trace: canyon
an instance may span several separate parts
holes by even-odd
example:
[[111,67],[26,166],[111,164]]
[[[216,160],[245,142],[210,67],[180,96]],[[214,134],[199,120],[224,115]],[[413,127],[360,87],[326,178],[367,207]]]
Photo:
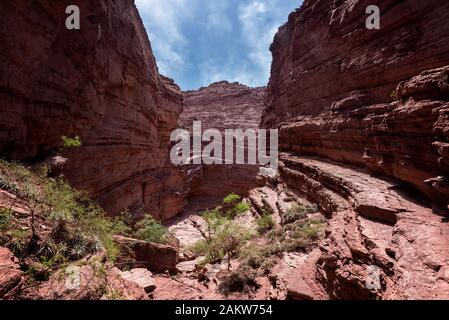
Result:
[[[0,157],[30,164],[47,162],[51,175],[54,162],[62,161],[61,172],[73,187],[86,191],[113,218],[127,209],[135,220],[148,214],[165,223],[177,240],[164,246],[122,237],[117,239],[135,261],[130,271],[107,267],[108,284],[123,291],[122,298],[135,299],[386,299],[449,299],[449,185],[448,135],[449,93],[449,5],[447,1],[344,0],[340,1],[306,0],[279,29],[270,48],[273,58],[268,87],[251,88],[241,84],[222,81],[197,90],[182,92],[173,80],[160,75],[145,29],[133,1],[98,2],[91,0],[81,2],[81,30],[64,29],[64,11],[69,2],[21,1],[8,0],[0,2],[0,11],[5,15],[0,27]],[[256,220],[269,212],[274,220],[274,231],[290,234],[288,215],[296,203],[312,209],[299,220],[307,227],[314,223],[325,228],[314,240],[297,250],[277,252],[268,271],[255,277],[257,284],[251,292],[224,295],[218,288],[229,272],[224,262],[210,263],[203,267],[188,248],[202,237],[196,226],[205,224],[201,212],[222,204],[223,197],[237,193],[252,208],[236,219],[236,223],[255,229]],[[261,177],[258,165],[173,165],[170,161],[170,133],[177,127],[191,129],[193,121],[201,121],[204,129],[279,129],[279,174],[271,178]],[[89,287],[87,279],[81,278],[82,288],[75,292],[65,289],[56,274],[36,289],[26,289],[18,297],[26,299],[98,299],[95,293],[101,283]],[[0,248],[0,280],[0,299],[24,282],[23,261],[18,259],[7,247]],[[22,215],[31,214],[18,197],[2,187],[0,205]],[[365,26],[365,8],[377,4],[382,12],[380,30],[367,30]],[[61,149],[61,136],[79,137],[82,143],[79,148]],[[264,247],[271,245],[268,234],[259,234],[250,244]],[[85,275],[94,275],[96,269],[83,264]],[[242,261],[234,259],[231,267],[237,271]],[[126,259],[120,256],[117,266]]]
[[[179,127],[192,130],[193,121],[201,121],[202,130],[216,129],[223,133],[227,129],[257,129],[261,119],[264,106],[265,88],[250,88],[244,85],[222,81],[194,91],[184,92],[184,109],[179,118]],[[258,166],[246,164],[224,164],[222,165],[189,165],[186,174],[188,178],[190,190],[188,197],[189,206],[196,206],[196,204],[216,202],[220,203],[222,198],[233,192],[246,197],[250,189],[261,183],[257,181]]]

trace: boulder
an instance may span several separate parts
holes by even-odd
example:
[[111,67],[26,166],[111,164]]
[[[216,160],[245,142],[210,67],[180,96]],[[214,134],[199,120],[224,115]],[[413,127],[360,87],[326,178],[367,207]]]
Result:
[[150,293],[154,291],[156,287],[156,284],[154,279],[153,278],[153,274],[147,269],[141,268],[137,268],[129,271],[123,271],[120,273],[122,278],[128,281],[136,284],[140,287],[144,289],[146,293]]
[[2,298],[15,287],[20,283],[22,276],[22,272],[18,263],[18,261],[8,248],[0,247],[0,299]]
[[172,245],[159,244],[125,237],[115,237],[120,246],[122,251],[127,253],[126,257],[120,257],[118,263],[120,266],[120,261],[125,261],[133,266],[133,268],[145,268],[156,273],[162,273],[167,271],[172,272],[177,272],[176,266],[179,260],[179,242]]

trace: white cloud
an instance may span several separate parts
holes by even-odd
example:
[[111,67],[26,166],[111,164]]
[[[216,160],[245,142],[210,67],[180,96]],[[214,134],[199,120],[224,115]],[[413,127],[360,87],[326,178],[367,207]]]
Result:
[[190,88],[220,80],[237,81],[252,86],[262,85],[268,81],[271,62],[271,55],[269,51],[269,46],[278,27],[286,20],[289,12],[299,2],[290,0],[242,0],[238,2],[227,0],[135,0],[149,35],[156,58],[160,72],[165,75],[173,78],[184,88]]
[[180,0],[136,0],[136,4],[143,18],[148,34],[157,57],[160,72],[166,75],[171,75],[178,71],[183,69],[186,63],[184,56],[182,51],[187,49],[188,45],[187,37],[182,32],[182,23],[187,20],[193,18],[193,11],[194,7],[190,5],[190,1]]
[[219,33],[232,32],[233,26],[229,16],[227,14],[227,9],[228,11],[230,1],[225,0],[221,1],[214,0],[212,1],[207,1],[203,9],[207,15],[206,22],[207,27],[214,30],[215,32]]
[[270,72],[271,60],[271,55],[269,52],[269,47],[277,30],[280,25],[279,23],[285,14],[279,10],[280,4],[278,0],[252,0],[249,4],[239,6],[239,19],[242,26],[242,37],[246,42],[249,48],[248,53],[248,58],[256,64],[258,68],[257,76],[267,80]]
[[226,14],[226,10],[229,6],[229,1],[167,0],[136,0],[136,5],[143,19],[145,25],[157,59],[159,69],[161,73],[168,76],[172,76],[181,73],[185,70],[188,63],[187,58],[190,48],[189,35],[184,34],[183,25],[197,23],[201,22],[199,18],[204,18],[206,22],[204,26],[210,32],[214,32],[218,34],[222,32],[231,32],[233,27],[229,18]]

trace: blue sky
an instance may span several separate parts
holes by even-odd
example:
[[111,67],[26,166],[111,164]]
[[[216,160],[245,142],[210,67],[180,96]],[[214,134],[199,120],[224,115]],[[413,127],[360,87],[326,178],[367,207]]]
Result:
[[196,89],[216,81],[227,80],[232,82],[237,81],[250,86],[263,86],[268,82],[271,57],[269,46],[278,27],[287,21],[289,13],[300,6],[302,1],[298,0],[135,0],[136,4],[139,10],[148,33],[157,60],[160,73],[174,79],[179,86],[184,90]]

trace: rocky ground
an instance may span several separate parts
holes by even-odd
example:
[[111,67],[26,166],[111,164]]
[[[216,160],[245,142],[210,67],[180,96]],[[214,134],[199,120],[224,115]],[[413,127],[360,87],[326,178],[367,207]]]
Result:
[[[245,253],[233,260],[231,270],[227,270],[227,265],[225,261],[214,264],[201,265],[202,256],[198,257],[189,250],[194,243],[202,239],[200,232],[192,225],[192,220],[201,225],[205,224],[204,220],[198,210],[191,210],[169,223],[169,229],[180,241],[180,261],[177,265],[178,274],[172,277],[166,276],[155,276],[158,286],[153,294],[155,299],[270,299],[314,299],[327,297],[325,291],[319,284],[307,283],[305,279],[309,278],[313,279],[315,270],[313,266],[317,257],[317,242],[313,241],[314,245],[310,244],[303,248],[296,248],[292,249],[282,248],[274,254],[266,257],[272,259],[272,264],[265,270],[261,272],[254,266],[256,287],[244,292],[229,292],[225,295],[220,289],[220,284],[229,277],[233,270],[239,272],[241,267],[247,264]],[[256,236],[244,246],[253,250],[259,250],[272,244],[277,244],[277,238],[272,238],[266,233],[258,234],[256,220],[264,212],[268,212],[272,215],[274,222],[272,233],[281,232],[285,226],[291,225],[286,221],[282,221],[282,216],[286,214],[293,205],[299,202],[310,205],[307,201],[285,190],[283,186],[266,185],[268,186],[253,189],[249,191],[249,197],[245,200],[252,204],[251,209],[233,220],[237,223],[251,230]],[[305,219],[325,219],[320,213],[315,212],[303,217]],[[324,232],[324,224],[320,228]]]
[[[308,286],[297,279],[292,281],[292,273],[303,273],[310,268],[309,261],[314,256],[318,239],[324,236],[324,219],[314,208],[313,214],[302,213],[287,221],[286,214],[292,206],[302,200],[284,190],[282,186],[268,186],[251,190],[248,198],[242,201],[249,204],[248,210],[236,216],[233,222],[248,231],[252,236],[240,249],[240,253],[228,263],[225,258],[204,265],[204,256],[192,253],[191,247],[203,237],[195,225],[205,226],[205,222],[200,211],[208,208],[195,208],[166,224],[174,239],[163,245],[120,235],[123,231],[116,230],[113,226],[120,223],[110,220],[114,225],[107,224],[108,218],[95,215],[90,211],[82,211],[81,221],[88,219],[85,224],[62,215],[66,211],[90,210],[90,205],[83,209],[75,204],[77,195],[62,185],[48,193],[47,189],[58,181],[41,176],[20,165],[2,162],[0,168],[2,175],[2,184],[0,192],[1,225],[0,268],[0,299],[130,299],[134,300],[149,299],[257,299],[314,298]],[[301,239],[292,236],[284,238],[283,233],[293,233],[299,221],[298,228],[319,219],[311,236],[301,233]],[[265,231],[258,231],[257,219],[266,214],[273,216],[273,225]],[[104,228],[112,228],[107,235],[112,238],[105,238]],[[91,249],[87,249],[90,242],[100,241]],[[270,265],[263,266],[264,259],[270,260]],[[110,255],[117,247],[116,258]],[[108,239],[117,244],[112,247]],[[230,283],[225,289],[222,283]],[[238,278],[229,282],[236,274]],[[269,251],[262,251],[269,246]],[[34,196],[29,195],[32,189]]]

